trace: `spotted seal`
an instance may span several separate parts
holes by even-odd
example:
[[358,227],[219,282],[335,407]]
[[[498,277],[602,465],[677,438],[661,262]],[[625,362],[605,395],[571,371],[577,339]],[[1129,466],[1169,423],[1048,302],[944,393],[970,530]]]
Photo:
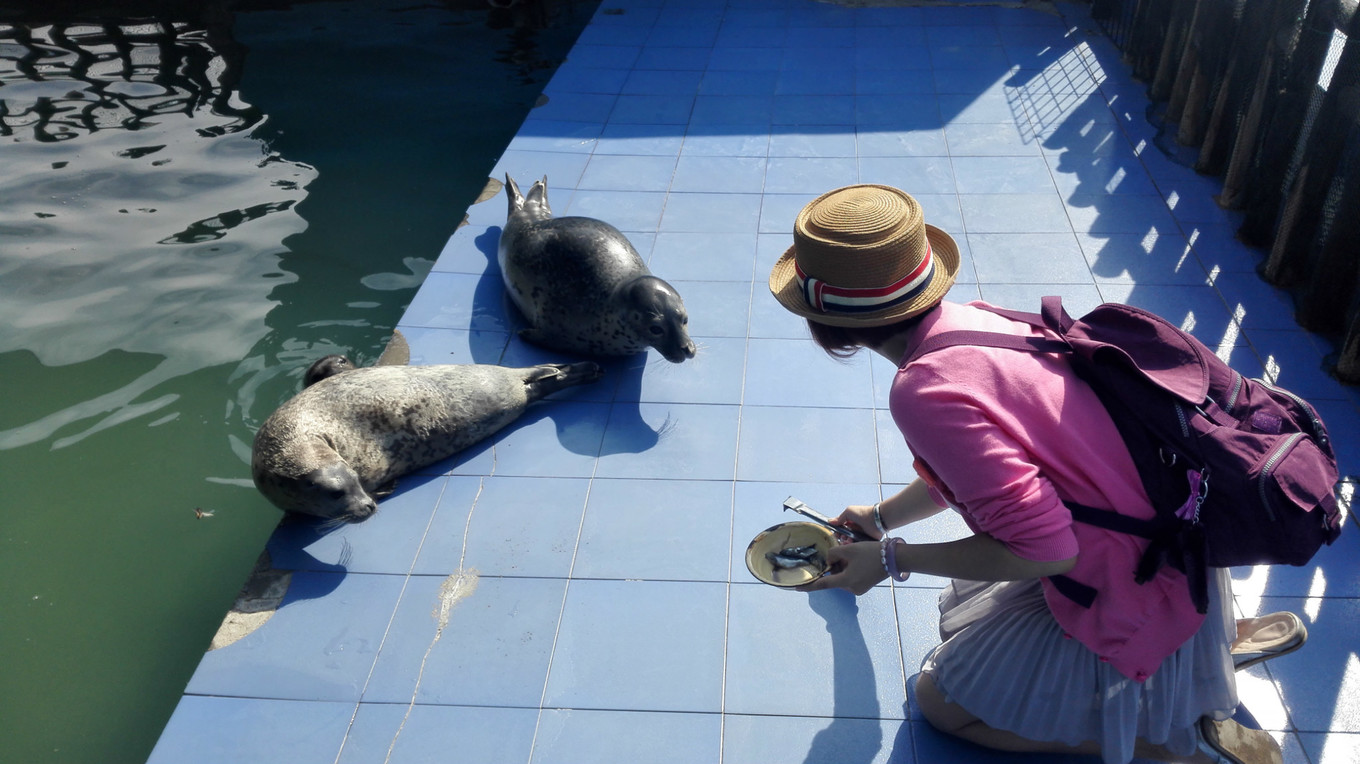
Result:
[[277,409],[258,429],[252,447],[252,476],[259,491],[280,509],[343,522],[359,522],[376,512],[376,499],[400,476],[450,456],[495,433],[518,418],[529,404],[561,389],[598,380],[603,372],[594,362],[513,368],[481,364],[347,368],[308,386]]
[[631,355],[653,347],[674,364],[695,356],[696,349],[687,331],[688,316],[681,297],[671,285],[651,273],[635,249],[620,231],[608,223],[588,217],[554,217],[547,200],[546,177],[534,183],[527,195],[522,195],[515,181],[507,175],[508,216],[498,244],[498,262],[508,294],[531,325],[519,333],[528,341],[557,350],[594,356]]

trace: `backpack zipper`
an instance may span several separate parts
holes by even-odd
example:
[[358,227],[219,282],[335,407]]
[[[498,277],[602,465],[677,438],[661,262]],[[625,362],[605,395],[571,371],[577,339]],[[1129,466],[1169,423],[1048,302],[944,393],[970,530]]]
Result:
[[1256,381],[1271,390],[1285,395],[1299,405],[1309,416],[1314,438],[1324,445],[1329,441],[1323,429],[1322,423],[1310,405],[1296,394],[1267,382],[1264,378],[1258,378]]
[[1183,406],[1178,402],[1173,403],[1183,437],[1189,438],[1190,432]]
[[1225,412],[1230,412],[1234,406],[1239,395],[1243,384],[1243,377],[1234,370],[1233,372],[1234,378],[1234,382],[1231,393],[1224,408]]
[[1300,432],[1295,432],[1288,436],[1285,440],[1271,455],[1266,462],[1258,479],[1258,491],[1261,502],[1269,514],[1272,521],[1278,521],[1267,494],[1267,483],[1273,469],[1286,452],[1304,435]]

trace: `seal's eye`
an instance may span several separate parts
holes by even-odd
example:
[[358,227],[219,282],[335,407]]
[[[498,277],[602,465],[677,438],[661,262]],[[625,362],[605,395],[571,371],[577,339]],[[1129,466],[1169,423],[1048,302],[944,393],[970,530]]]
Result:
[[330,498],[339,500],[345,496],[345,491],[341,489],[336,489],[329,492]]
[[653,325],[649,329],[650,333],[655,336],[660,336],[664,334],[664,330],[662,327]]

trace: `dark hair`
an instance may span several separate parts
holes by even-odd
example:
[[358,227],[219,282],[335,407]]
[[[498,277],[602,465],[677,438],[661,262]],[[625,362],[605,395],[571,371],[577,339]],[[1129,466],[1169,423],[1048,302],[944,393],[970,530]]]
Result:
[[807,324],[814,342],[829,355],[838,359],[848,359],[864,348],[873,348],[895,335],[911,328],[935,309],[931,308],[921,313],[894,323],[880,326],[851,327],[835,326],[824,324],[808,319]]

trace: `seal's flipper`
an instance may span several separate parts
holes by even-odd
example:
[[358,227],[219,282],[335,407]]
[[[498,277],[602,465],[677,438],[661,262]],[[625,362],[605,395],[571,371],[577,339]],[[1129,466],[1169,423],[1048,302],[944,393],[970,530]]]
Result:
[[399,482],[395,479],[369,492],[370,496],[376,500],[385,498],[394,493]]
[[524,205],[525,199],[513,178],[507,172],[506,177],[506,191],[508,202],[508,210],[507,215],[510,216],[521,209]]
[[410,359],[410,352],[409,345],[400,331],[395,329],[392,335],[375,365],[380,366],[394,366],[409,365]]
[[525,382],[527,394],[530,401],[536,400],[568,387],[594,382],[603,377],[603,369],[595,362],[580,362],[571,364],[543,364],[527,370]]
[[524,206],[536,206],[546,215],[551,216],[551,211],[547,196],[547,179],[545,174],[542,179],[535,182],[526,196],[524,202]]

